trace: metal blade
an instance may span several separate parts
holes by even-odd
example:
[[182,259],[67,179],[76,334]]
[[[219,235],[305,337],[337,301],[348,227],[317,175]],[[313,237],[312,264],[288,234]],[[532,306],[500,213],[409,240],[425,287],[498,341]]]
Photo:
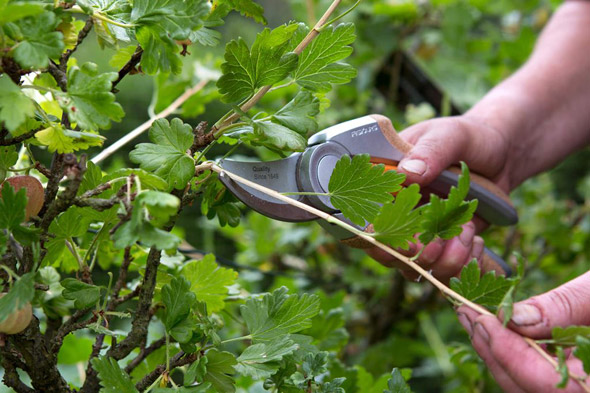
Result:
[[[300,192],[297,182],[297,164],[301,153],[296,153],[282,160],[266,162],[223,160],[218,164],[223,168],[251,181],[279,192]],[[244,186],[234,181],[227,176],[222,174],[220,180],[237,198],[251,208],[268,217],[282,221],[297,222],[316,220],[317,216],[269,196],[250,187]],[[292,196],[292,199],[306,202],[304,196]]]

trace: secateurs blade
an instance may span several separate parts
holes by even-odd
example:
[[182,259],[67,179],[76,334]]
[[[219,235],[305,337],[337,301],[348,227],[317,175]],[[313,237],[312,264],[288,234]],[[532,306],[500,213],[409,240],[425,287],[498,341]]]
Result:
[[[412,147],[397,136],[389,119],[380,115],[369,115],[335,125],[313,135],[308,141],[308,147],[302,152],[293,154],[282,160],[266,162],[238,161],[226,159],[219,163],[225,169],[258,184],[282,193],[296,193],[327,194],[330,177],[338,160],[344,155],[369,154],[373,163],[382,163],[389,169],[395,169],[397,164]],[[262,214],[281,221],[298,222],[316,220],[317,216],[265,194],[250,187],[239,184],[222,173],[220,180],[234,195],[248,206]],[[477,215],[489,223],[499,225],[514,225],[518,220],[517,213],[506,195],[488,180],[472,173],[470,188],[467,199],[478,199]],[[447,195],[451,187],[457,184],[459,172],[452,167],[441,173],[425,190],[424,195],[436,194]],[[351,224],[331,203],[327,195],[292,195],[291,198],[310,205],[327,212],[339,219]],[[339,239],[345,241],[355,236],[339,227],[320,220],[320,224]],[[486,250],[489,255],[506,274],[511,270],[499,257]],[[366,229],[356,225],[360,229]]]

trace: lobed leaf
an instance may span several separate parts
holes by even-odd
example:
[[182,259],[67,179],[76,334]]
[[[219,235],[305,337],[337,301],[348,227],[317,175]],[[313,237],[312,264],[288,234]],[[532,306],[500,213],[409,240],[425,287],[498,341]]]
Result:
[[181,274],[191,282],[190,288],[191,292],[196,295],[198,301],[205,302],[209,313],[221,311],[225,306],[225,301],[228,291],[227,287],[233,285],[238,276],[237,272],[231,269],[219,267],[215,261],[215,256],[212,254],[207,254],[200,260],[186,263],[181,270]]
[[421,223],[421,209],[416,207],[421,198],[418,184],[413,184],[408,187],[401,190],[397,195],[394,203],[385,203],[373,223],[375,232],[373,236],[392,247],[405,249],[409,249],[409,242],[415,242],[414,235],[419,231]]
[[249,299],[245,304],[240,307],[240,311],[247,325],[254,343],[271,341],[286,334],[295,333],[311,326],[311,318],[319,312],[319,300],[317,296],[306,294],[301,296],[295,295],[287,295],[287,288],[281,287],[270,294],[266,294],[260,299]]
[[117,362],[114,358],[105,356],[100,356],[91,360],[92,366],[98,374],[102,386],[101,393],[137,393],[138,391],[135,386],[129,375],[122,370]]
[[298,349],[298,344],[287,338],[279,338],[270,342],[254,344],[245,349],[237,359],[238,364],[235,367],[236,371],[243,375],[247,375],[258,380],[268,378],[278,370],[280,366],[279,362],[283,357],[291,354]]
[[388,388],[382,392],[384,393],[410,393],[412,392],[410,387],[407,383],[402,374],[398,368],[394,368],[392,371],[391,376],[387,383]]
[[55,58],[59,57],[64,49],[63,34],[55,30],[59,22],[53,12],[44,12],[42,14],[31,16],[18,20],[15,24],[19,31],[18,43],[13,50],[14,59],[25,69],[32,68],[44,68],[48,66],[50,58]]
[[307,91],[300,91],[292,100],[272,116],[273,120],[288,128],[297,132],[303,136],[316,132],[318,128],[318,124],[314,117],[319,113],[319,101],[314,95]]
[[24,123],[27,118],[33,116],[35,107],[33,101],[21,92],[20,88],[10,80],[9,76],[5,74],[0,74],[0,120],[9,131],[15,131],[20,125]]
[[73,278],[66,278],[61,283],[63,288],[62,295],[65,299],[74,301],[74,306],[78,309],[84,309],[95,306],[100,298],[100,287],[88,284]]
[[192,146],[193,140],[192,129],[190,125],[183,123],[180,119],[176,118],[169,123],[166,119],[160,119],[155,122],[149,130],[149,138],[154,143],[141,143],[136,146],[129,156],[132,162],[140,164],[141,168],[153,173],[167,181],[169,189],[175,188],[180,189],[184,188],[194,174],[194,160],[191,156],[187,154],[187,150]]
[[286,77],[297,66],[297,55],[286,51],[290,40],[299,25],[293,24],[279,26],[273,30],[265,29],[258,35],[250,50],[244,39],[233,40],[226,45],[225,61],[222,65],[223,76],[216,82],[224,102],[236,102],[252,95],[260,87],[277,83]]
[[106,129],[110,127],[110,120],[119,121],[123,118],[125,114],[120,104],[115,101],[115,97],[112,91],[112,82],[117,79],[118,74],[114,72],[110,72],[99,74],[96,64],[92,63],[85,63],[81,67],[73,66],[68,69],[68,73],[67,92],[57,94],[57,98],[60,105],[70,116],[71,121],[76,122],[81,129],[86,130],[91,130]]
[[442,199],[436,195],[431,195],[429,204],[424,207],[423,213],[423,219],[422,232],[419,238],[421,242],[425,245],[431,242],[434,238],[439,237],[443,239],[450,239],[460,234],[462,230],[461,226],[469,221],[472,217],[477,207],[477,200],[468,201],[464,201],[470,187],[469,172],[466,165],[462,162],[462,173],[459,177],[457,187],[452,187],[446,200]]
[[[352,47],[348,46],[356,39],[354,24],[350,23],[345,23],[337,26],[331,29],[327,28],[322,31],[301,54],[297,68],[293,73],[293,78],[297,84],[309,90],[316,92],[326,92],[331,90],[331,84],[338,84],[347,83],[356,76],[357,72],[355,68],[348,64],[339,62],[352,54]],[[305,29],[301,29],[297,36],[299,37],[306,33]]]
[[481,271],[475,258],[465,266],[461,271],[460,278],[452,277],[450,283],[450,288],[467,299],[486,307],[494,307],[498,306],[512,286],[513,280],[500,275],[497,277],[494,271],[488,272],[481,276]]
[[34,285],[35,283],[35,273],[30,272],[23,275],[17,280],[13,284],[9,291],[4,296],[0,298],[0,323],[4,322],[11,314],[20,310],[33,300],[35,293]]
[[206,353],[207,361],[207,373],[204,378],[204,382],[208,382],[220,393],[231,393],[235,392],[235,380],[230,376],[235,372],[234,367],[237,363],[234,355],[228,352],[221,352],[216,349],[212,349]]
[[328,185],[330,200],[334,207],[339,210],[356,225],[364,226],[366,221],[372,222],[382,205],[393,200],[392,193],[400,190],[405,176],[394,171],[384,171],[383,164],[375,165],[371,164],[369,154],[361,154],[353,157],[343,156],[336,164]]

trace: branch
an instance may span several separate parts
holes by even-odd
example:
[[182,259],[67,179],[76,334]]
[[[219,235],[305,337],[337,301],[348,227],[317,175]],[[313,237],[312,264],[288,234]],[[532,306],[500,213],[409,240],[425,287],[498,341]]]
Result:
[[76,197],[77,192],[83,179],[83,176],[86,170],[86,160],[84,154],[78,163],[74,154],[66,154],[64,157],[66,166],[65,167],[66,176],[71,180],[64,190],[57,199],[51,202],[43,216],[40,227],[46,233],[52,221],[62,212],[68,209],[72,204]]
[[[302,52],[320,32],[322,28],[334,12],[341,2],[341,0],[334,0],[330,6],[316,24],[293,51],[295,53],[299,56]],[[251,108],[259,102],[262,98],[272,87],[272,85],[268,85],[263,87],[252,97],[240,107],[240,111],[244,113],[248,112]],[[226,127],[239,119],[241,115],[234,111],[234,113],[226,119],[221,122],[221,124],[215,124],[212,128],[212,132],[215,133],[221,129]]]
[[129,374],[145,359],[152,353],[166,344],[166,339],[167,338],[163,337],[153,342],[147,347],[141,349],[139,354],[125,367],[124,371]]
[[27,140],[28,139],[34,136],[39,130],[40,129],[36,129],[27,132],[21,135],[8,139],[0,139],[0,146],[6,146],[15,145]]
[[123,359],[135,348],[144,346],[147,338],[148,325],[151,319],[150,310],[155,289],[157,272],[161,256],[161,251],[155,248],[151,248],[149,252],[146,264],[146,268],[139,292],[139,298],[134,317],[131,330],[125,339],[116,345],[111,347],[106,355],[112,357],[118,360]]
[[98,320],[98,314],[93,315],[92,317],[82,322],[78,322],[81,318],[89,313],[93,308],[86,308],[88,309],[78,310],[60,327],[56,333],[52,343],[50,351],[55,354],[58,353],[63,343],[64,338],[70,333],[74,331],[82,329],[95,322]]
[[118,77],[112,84],[112,92],[117,92],[116,86],[120,83],[122,79],[132,71],[140,61],[143,53],[143,49],[138,45],[135,51],[128,62],[120,69],[118,73]]
[[103,211],[111,208],[117,204],[120,200],[120,196],[116,195],[108,199],[94,198],[86,198],[78,197],[73,200],[72,204],[79,207],[90,207],[95,210],[99,211]]
[[[412,260],[377,240],[372,236],[336,218],[325,212],[288,197],[276,191],[253,182],[227,171],[213,163],[206,163],[201,166],[208,165],[210,169],[223,176],[227,176],[233,180],[264,193],[267,195],[313,214],[352,233],[399,260],[421,275],[445,295],[467,306],[480,314],[490,316],[496,317],[493,313],[481,306],[471,301],[449,288]],[[548,355],[540,345],[532,339],[525,337],[526,342],[536,351],[555,367],[557,365],[556,361]],[[576,375],[568,371],[571,378],[577,381],[585,392],[590,392],[590,387],[585,382],[584,377]]]
[[150,128],[153,123],[158,119],[167,117],[171,114],[188,99],[203,88],[210,81],[207,79],[203,79],[194,86],[187,90],[165,109],[139,126],[105,149],[91,160],[92,162],[96,164],[102,161],[117,151],[132,140]]
[[8,359],[4,358],[2,360],[2,367],[4,368],[4,372],[3,381],[6,386],[11,388],[18,393],[35,393],[35,390],[31,388],[22,382],[18,373],[16,369]]
[[44,202],[43,206],[38,215],[42,218],[51,204],[54,200],[58,192],[60,182],[63,175],[63,158],[64,154],[60,154],[54,153],[50,169],[50,176],[48,176],[48,182],[45,189]]
[[60,70],[65,73],[67,69],[67,63],[72,54],[76,51],[78,47],[86,37],[92,29],[94,22],[92,17],[87,19],[85,24],[78,34],[77,41],[74,48],[66,50],[61,56],[59,66]]
[[67,90],[67,77],[65,72],[52,60],[49,61],[48,71],[50,75],[52,75],[55,80],[62,91],[66,92]]
[[[143,391],[156,381],[159,376],[167,370],[166,364],[161,364],[155,369],[147,375],[139,382],[135,386],[140,392]],[[185,356],[185,352],[181,351],[174,356],[170,361],[170,366],[167,371],[170,371],[177,367],[180,367],[187,364],[191,363],[196,360],[198,354],[196,353],[190,354]]]

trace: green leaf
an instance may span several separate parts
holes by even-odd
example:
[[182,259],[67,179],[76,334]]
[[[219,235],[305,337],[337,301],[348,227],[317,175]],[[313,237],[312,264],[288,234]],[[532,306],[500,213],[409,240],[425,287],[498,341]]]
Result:
[[503,276],[496,276],[495,271],[488,272],[481,276],[481,271],[475,258],[461,270],[460,279],[455,277],[451,278],[450,285],[451,289],[468,299],[485,307],[496,307],[502,300],[512,285],[512,281]]
[[586,374],[590,374],[590,339],[586,337],[578,336],[576,339],[576,348],[573,352],[574,356],[582,361],[584,371]]
[[91,219],[82,213],[82,209],[74,206],[59,215],[50,225],[49,230],[56,238],[68,239],[74,237],[81,237],[87,232]]
[[0,228],[8,229],[14,236],[16,240],[26,245],[29,245],[37,240],[40,229],[36,228],[31,228],[21,225],[25,220],[25,211],[27,203],[26,188],[21,188],[16,194],[13,187],[8,182],[4,182],[2,189],[2,194],[0,200]]
[[558,362],[557,370],[561,377],[561,379],[556,386],[557,388],[564,389],[567,385],[569,381],[569,373],[568,366],[566,362],[566,356],[563,347],[559,346],[555,348]]
[[189,366],[184,376],[184,385],[187,386],[191,385],[195,382],[202,383],[207,372],[207,366],[208,358],[205,356],[200,358]]
[[278,370],[280,366],[279,362],[284,356],[292,354],[299,347],[291,340],[283,338],[279,338],[275,340],[267,343],[261,343],[252,345],[245,349],[237,359],[238,363],[235,367],[236,371],[243,375],[247,375],[257,380],[268,378]]
[[414,236],[420,228],[421,222],[421,209],[416,207],[421,198],[418,184],[413,184],[408,187],[401,190],[397,195],[393,204],[389,203],[384,204],[374,221],[374,235],[378,240],[396,248],[409,249],[409,242],[415,242]]
[[0,298],[0,323],[4,322],[11,314],[20,310],[33,300],[35,293],[34,285],[35,283],[35,274],[31,272],[32,273],[27,273],[20,277],[12,286],[7,294]]
[[197,42],[202,45],[209,46],[217,46],[222,36],[220,32],[204,27],[192,32],[189,38],[191,42]]
[[55,58],[59,57],[64,49],[63,34],[55,30],[59,22],[53,12],[44,12],[42,14],[21,19],[16,22],[22,36],[18,43],[13,50],[15,60],[24,68],[44,68],[48,66],[50,58]]
[[184,124],[180,119],[176,118],[169,123],[166,119],[160,119],[155,122],[150,129],[149,134],[149,138],[154,143],[144,143],[138,144],[134,150],[130,153],[130,159],[134,162],[140,164],[141,168],[151,172],[167,181],[170,189],[174,188],[179,189],[184,188],[189,181],[194,175],[195,170],[194,165],[194,159],[185,152],[192,146],[193,140],[192,128],[188,124]]
[[[137,241],[141,241],[145,246],[151,247],[155,247],[161,250],[169,250],[177,247],[181,240],[177,236],[156,227],[161,226],[169,220],[170,216],[176,212],[180,203],[179,199],[169,194],[161,193],[157,191],[146,191],[138,195],[133,203],[133,209],[130,220],[126,222],[115,232],[114,239],[114,244],[116,248],[122,249],[134,245]],[[147,210],[152,217],[147,220],[144,213]]]
[[163,191],[168,189],[168,184],[165,180],[158,176],[141,169],[137,168],[125,168],[116,170],[105,176],[102,180],[102,182],[107,182],[116,179],[123,178],[133,175],[139,178],[142,188],[154,189],[155,190]]
[[281,287],[270,294],[266,294],[260,299],[251,298],[243,305],[240,308],[241,313],[247,325],[254,342],[267,342],[290,333],[295,333],[311,326],[311,318],[319,312],[319,298],[314,295],[305,294],[301,296],[295,294],[287,295],[287,288]]
[[0,122],[3,122],[5,127],[11,132],[17,129],[29,117],[33,116],[35,107],[32,100],[22,93],[19,87],[11,81],[9,76],[5,74],[0,74]]
[[131,22],[139,26],[150,26],[162,29],[174,40],[181,40],[188,39],[191,32],[196,29],[201,27],[203,23],[202,18],[210,11],[206,0],[187,0],[183,1],[173,0],[134,0],[131,15]]
[[388,381],[388,389],[384,390],[383,393],[411,393],[411,388],[406,382],[398,368],[394,368],[391,373],[391,377]]
[[392,192],[400,191],[405,176],[394,171],[384,171],[384,164],[372,165],[368,154],[361,154],[351,158],[345,155],[337,162],[328,185],[330,200],[332,204],[354,223],[358,225],[365,225],[365,221],[373,221],[382,204],[393,201]]
[[442,199],[436,195],[431,195],[429,204],[425,205],[423,212],[423,219],[422,232],[419,238],[423,244],[427,244],[437,237],[444,239],[450,239],[460,234],[462,230],[461,226],[471,220],[473,214],[477,207],[477,200],[473,200],[468,202],[464,200],[470,188],[469,172],[466,165],[462,162],[462,173],[459,177],[457,187],[452,187],[446,200]]
[[138,392],[134,384],[129,375],[122,370],[114,358],[103,356],[92,359],[91,362],[93,367],[97,372],[102,386],[101,393],[136,393]]
[[47,146],[50,152],[67,153],[72,153],[78,150],[85,150],[93,146],[102,146],[105,138],[97,134],[89,132],[83,132],[65,129],[59,123],[37,132],[35,135],[36,140],[42,145]]
[[227,287],[233,285],[238,276],[237,272],[230,269],[219,267],[215,261],[215,257],[212,253],[204,256],[202,260],[189,262],[184,265],[180,273],[191,282],[190,289],[196,296],[198,301],[205,302],[209,313],[221,311],[225,306],[225,301],[228,291]]
[[303,151],[307,145],[306,139],[298,133],[279,124],[268,121],[255,121],[252,126],[246,126],[236,131],[240,134],[241,139],[255,146],[263,146],[275,151]]
[[41,2],[19,1],[10,1],[12,2],[3,1],[4,4],[0,3],[0,24],[11,22],[27,17],[38,15],[44,12],[44,6]]
[[[327,28],[321,32],[301,54],[297,68],[293,74],[295,82],[306,89],[317,92],[326,92],[331,90],[331,84],[340,84],[349,82],[357,73],[355,68],[347,64],[338,62],[348,57],[352,52],[352,48],[348,45],[355,41],[355,26],[351,23],[341,24],[331,29]],[[297,35],[303,35],[304,31]]]
[[195,301],[196,297],[190,290],[190,282],[183,277],[174,277],[170,283],[163,286],[161,292],[162,300],[166,308],[164,323],[168,331],[183,320],[189,316],[192,303]]
[[552,338],[555,344],[560,345],[568,346],[572,346],[576,345],[576,340],[578,336],[590,339],[590,326],[569,326],[564,328],[562,327],[556,327],[552,329]]
[[94,285],[90,285],[73,278],[66,278],[61,283],[64,289],[62,294],[65,299],[72,300],[74,301],[74,306],[78,309],[83,309],[95,306],[100,298],[100,287]]
[[207,361],[207,373],[204,378],[204,382],[209,382],[215,388],[218,393],[231,393],[235,392],[235,380],[230,375],[235,372],[234,367],[237,363],[234,355],[228,352],[221,352],[216,349],[212,349],[206,353]]
[[79,190],[78,188],[77,196],[81,195],[85,192],[95,188],[102,183],[103,176],[102,171],[99,166],[95,164],[90,160],[87,164],[86,172],[85,172]]
[[220,4],[225,4],[237,11],[243,16],[251,18],[257,22],[257,23],[266,24],[268,23],[264,17],[264,8],[252,0],[218,0],[213,3],[219,3],[214,5],[214,7]]
[[301,367],[303,374],[307,380],[313,380],[317,376],[321,375],[327,371],[328,353],[324,351],[325,352],[311,353],[307,353],[305,356]]
[[18,154],[16,150],[15,146],[2,146],[0,149],[0,182],[2,182],[5,178],[9,168],[10,168],[17,162],[18,158]]
[[287,46],[298,25],[294,24],[280,26],[272,30],[266,29],[259,33],[250,50],[243,39],[234,40],[226,44],[225,61],[222,65],[223,76],[216,82],[219,90],[223,95],[223,102],[236,102],[252,95],[260,87],[276,83],[284,79],[297,65],[297,55],[291,52],[286,53]]
[[307,91],[300,91],[293,99],[271,117],[273,120],[288,128],[297,132],[303,136],[316,132],[318,128],[318,125],[314,117],[319,113],[319,101],[314,95]]
[[61,93],[57,95],[60,106],[69,114],[71,121],[76,122],[81,129],[88,130],[108,129],[110,126],[110,121],[120,121],[124,116],[124,112],[120,104],[115,101],[115,95],[111,92],[112,86],[112,82],[118,78],[118,73],[114,72],[110,72],[99,74],[96,64],[92,63],[86,63],[80,68],[74,65],[68,69],[67,93]]
[[178,54],[179,48],[174,41],[166,35],[161,35],[160,30],[152,27],[142,27],[137,29],[136,36],[138,42],[141,46],[143,50],[143,54],[141,60],[141,66],[143,71],[150,75],[153,75],[159,72],[164,73],[173,73],[177,74],[181,72],[182,68],[182,62]]

